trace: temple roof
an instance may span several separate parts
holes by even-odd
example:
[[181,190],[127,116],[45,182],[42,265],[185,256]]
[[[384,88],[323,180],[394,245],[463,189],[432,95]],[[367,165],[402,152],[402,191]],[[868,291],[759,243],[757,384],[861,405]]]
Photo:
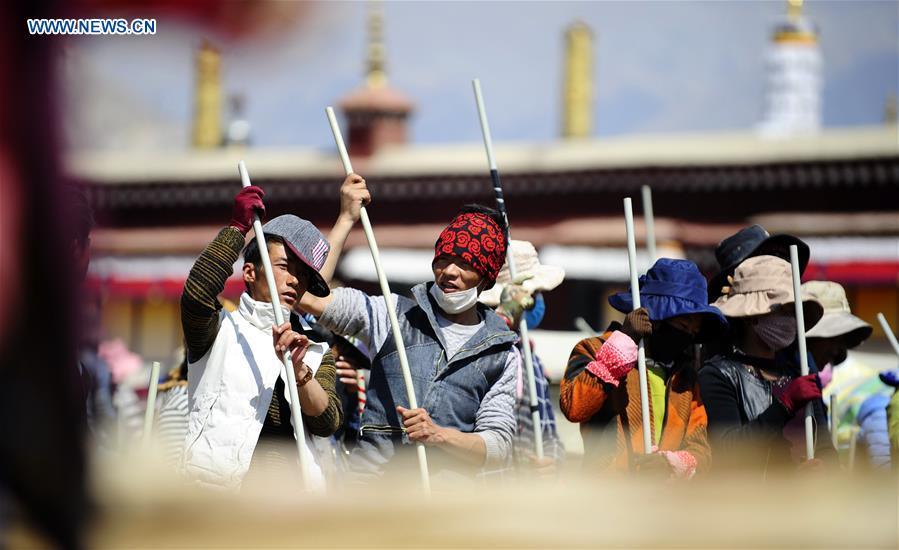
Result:
[[[899,157],[899,137],[894,126],[827,129],[818,135],[779,139],[765,139],[752,132],[652,135],[540,142],[500,142],[495,145],[495,154],[500,171],[505,174],[541,174],[613,169],[732,166],[783,164],[888,157]],[[71,173],[79,179],[94,184],[121,184],[159,182],[198,183],[236,178],[237,160],[244,159],[253,177],[268,180],[304,180],[341,175],[341,167],[335,152],[310,148],[251,148],[244,150],[183,151],[85,152],[69,154],[67,165]],[[366,176],[421,177],[485,173],[487,166],[482,144],[473,142],[450,144],[414,144],[384,147],[368,158]]]

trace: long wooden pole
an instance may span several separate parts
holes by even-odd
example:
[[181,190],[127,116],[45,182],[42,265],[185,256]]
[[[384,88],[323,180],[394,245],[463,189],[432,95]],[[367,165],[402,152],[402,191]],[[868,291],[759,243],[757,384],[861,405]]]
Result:
[[[312,489],[308,463],[309,459],[301,410],[296,379],[291,356],[291,350],[283,352],[282,361],[286,376],[288,393],[301,474],[303,484],[306,489]],[[285,321],[270,259],[261,222],[258,215],[254,213],[253,226],[272,303],[276,324],[280,326]],[[243,188],[252,185],[244,161],[242,160],[237,164]]]
[[[509,220],[498,170],[493,152],[492,141],[479,80],[475,78],[472,82],[475,96],[486,153],[498,211],[503,217],[506,227],[507,256],[506,261],[509,271],[510,279],[515,280],[517,271],[512,251]],[[528,326],[523,315],[519,322],[519,329],[522,345],[529,396],[529,403],[533,426],[535,453],[539,460],[544,458],[542,425],[537,394],[532,353],[530,345]]]
[[[643,437],[644,453],[649,454],[652,450],[652,438],[650,419],[648,385],[644,342],[642,338],[638,345],[638,367]],[[626,225],[631,294],[634,310],[639,309],[641,305],[638,278],[638,272],[636,264],[636,244],[633,214],[632,201],[629,197],[624,199],[625,221]]]
[[899,356],[899,342],[896,337],[882,312],[877,313],[877,318],[883,330],[895,353]]
[[158,389],[158,385],[160,368],[160,364],[157,360],[152,363],[150,379],[148,386],[148,391],[143,428],[142,444],[146,449],[151,439],[151,435],[155,411],[155,405]]
[[644,185],[641,187],[642,203],[644,214],[644,220],[646,232],[646,245],[649,256],[649,261],[650,265],[656,261],[657,257],[657,252],[654,228],[654,218],[652,200],[652,193],[649,185]]
[[837,402],[836,390],[830,396],[829,402],[830,404],[830,427],[832,444],[835,450],[839,451],[837,427],[838,429]]
[[[418,406],[405,347],[399,325],[395,307],[389,285],[381,262],[379,250],[366,208],[362,205],[360,217],[366,238],[372,257],[379,283],[385,302],[402,372],[406,393],[410,408],[414,409]],[[325,110],[346,175],[354,172],[333,108],[329,106]],[[430,495],[430,480],[426,452],[424,445],[416,442],[416,449],[422,486],[426,494]]]
[[[804,314],[801,290],[800,272],[797,245],[790,245],[790,251],[792,280],[793,286],[798,345],[799,349],[800,373],[803,377],[809,374],[806,340]],[[806,455],[808,460],[814,459],[815,450],[814,445],[813,414],[813,403],[808,403],[805,408],[805,414],[804,423],[805,427]]]

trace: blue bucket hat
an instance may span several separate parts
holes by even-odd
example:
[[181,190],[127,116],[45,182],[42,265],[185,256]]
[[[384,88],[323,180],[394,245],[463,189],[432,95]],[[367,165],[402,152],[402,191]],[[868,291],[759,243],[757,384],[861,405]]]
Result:
[[[716,307],[707,304],[708,293],[706,280],[693,262],[685,260],[661,258],[643,275],[639,279],[641,305],[648,310],[650,319],[654,321],[662,321],[679,315],[702,314],[704,319],[697,341],[703,341],[720,334],[727,328],[727,319]],[[630,290],[610,296],[609,302],[612,307],[623,313],[629,313],[634,309]]]

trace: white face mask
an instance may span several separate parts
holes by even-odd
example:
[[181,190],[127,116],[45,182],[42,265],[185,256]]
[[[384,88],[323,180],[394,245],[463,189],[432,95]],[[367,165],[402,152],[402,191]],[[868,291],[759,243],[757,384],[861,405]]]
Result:
[[467,290],[450,293],[445,293],[437,284],[433,284],[429,292],[435,299],[442,310],[449,314],[457,314],[468,310],[476,305],[478,296],[478,288],[474,287]]

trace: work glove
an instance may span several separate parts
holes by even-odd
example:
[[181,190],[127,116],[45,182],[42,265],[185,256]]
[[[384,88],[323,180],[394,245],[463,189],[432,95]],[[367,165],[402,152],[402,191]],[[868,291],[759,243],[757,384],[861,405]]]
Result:
[[257,213],[262,217],[265,213],[265,208],[262,199],[265,195],[264,191],[260,187],[251,185],[241,190],[236,196],[234,200],[232,215],[229,226],[234,227],[239,230],[242,234],[246,235],[253,224],[253,214]]
[[625,318],[620,331],[630,337],[637,345],[643,339],[652,334],[652,324],[650,319],[648,310],[642,307],[626,314]]
[[517,327],[524,312],[532,308],[535,303],[532,295],[533,291],[529,290],[522,285],[527,280],[532,278],[532,275],[519,275],[503,288],[500,298],[500,303],[496,310],[497,314],[505,319],[510,328]]
[[805,405],[814,400],[822,397],[821,389],[819,383],[817,374],[810,374],[793,379],[780,397],[781,402],[791,415],[802,409]]

